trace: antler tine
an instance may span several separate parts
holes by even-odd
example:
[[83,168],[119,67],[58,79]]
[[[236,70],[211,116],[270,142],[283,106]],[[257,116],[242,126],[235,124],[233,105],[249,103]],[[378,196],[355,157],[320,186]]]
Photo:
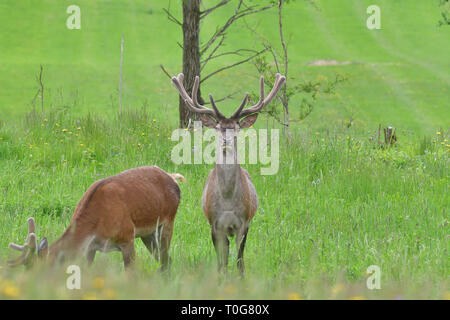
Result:
[[[10,267],[15,267],[24,264],[28,264],[30,254],[34,254],[36,250],[37,245],[37,241],[36,236],[33,232],[28,234],[27,238],[24,245],[22,246],[16,245],[18,244],[10,243],[9,245],[11,248],[20,251],[22,251],[22,254],[18,257],[17,258],[8,260],[7,262]],[[34,220],[30,219],[28,219],[29,225],[30,226],[34,227]],[[32,220],[32,223],[29,222]]]
[[16,267],[21,265],[24,264],[25,261],[27,257],[27,254],[25,253],[20,256],[14,259],[11,259],[7,260],[7,263],[9,267]]
[[192,93],[192,99],[188,94],[184,87],[183,82],[184,76],[181,72],[177,77],[172,77],[172,83],[178,91],[180,95],[184,100],[189,109],[193,112],[205,114],[208,114],[214,117],[217,117],[216,112],[213,110],[205,107],[199,104],[197,100],[197,95],[199,84],[199,78],[197,75],[195,78]]
[[213,98],[212,94],[211,93],[209,94],[210,102],[214,110],[217,115],[218,118],[221,119],[225,119],[226,117],[221,113],[217,107]]
[[31,217],[27,219],[28,227],[28,234],[34,233],[35,231],[35,223],[34,218]]
[[24,250],[24,246],[18,245],[14,243],[10,243],[9,246],[11,248],[18,251],[22,251]]
[[247,103],[249,94],[247,93],[246,93],[243,100],[241,104],[236,110],[231,117],[231,118],[235,119],[239,118],[240,113]]
[[264,99],[264,79],[262,76],[260,79],[260,99],[257,104],[249,108],[245,109],[240,112],[239,117],[241,117],[249,115],[258,112],[264,107],[270,103],[276,95],[276,94],[284,83],[286,79],[286,78],[278,73],[277,72],[274,85],[268,96]]

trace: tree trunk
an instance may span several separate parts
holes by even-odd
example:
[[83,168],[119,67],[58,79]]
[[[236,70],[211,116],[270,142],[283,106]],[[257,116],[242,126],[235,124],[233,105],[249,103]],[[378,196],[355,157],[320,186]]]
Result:
[[[200,0],[183,0],[183,23],[182,27],[183,31],[183,62],[184,86],[188,94],[191,96],[195,76],[200,76],[200,58],[199,43],[200,21]],[[180,97],[179,103],[180,127],[184,128],[188,126],[190,119],[194,120],[197,119],[197,115],[188,109],[183,99]],[[205,103],[201,97],[199,88],[198,93],[198,100],[200,104]]]

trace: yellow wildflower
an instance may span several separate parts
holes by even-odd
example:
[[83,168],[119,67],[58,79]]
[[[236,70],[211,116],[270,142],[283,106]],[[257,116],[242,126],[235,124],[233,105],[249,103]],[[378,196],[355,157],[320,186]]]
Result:
[[291,300],[303,300],[303,299],[298,293],[294,292],[288,294],[288,299]]
[[87,294],[83,296],[83,300],[97,300],[97,298],[95,294],[91,293],[87,293]]
[[337,295],[343,291],[344,290],[344,286],[342,284],[338,284],[334,286],[331,291],[333,295]]
[[19,288],[13,285],[11,282],[7,281],[2,287],[2,292],[5,296],[13,298],[17,298],[19,296],[20,292]]
[[104,287],[104,283],[105,283],[104,279],[100,277],[96,277],[95,279],[94,277],[93,283],[93,287],[97,289],[102,289]]
[[230,284],[226,286],[224,290],[227,294],[231,294],[235,292],[236,292],[236,287]]
[[439,130],[437,133],[436,131],[436,135],[441,135],[441,132]]
[[116,291],[111,289],[107,289],[103,291],[103,294],[106,298],[111,299],[115,299],[116,297]]
[[351,300],[366,300],[366,298],[362,296],[352,296],[347,299]]

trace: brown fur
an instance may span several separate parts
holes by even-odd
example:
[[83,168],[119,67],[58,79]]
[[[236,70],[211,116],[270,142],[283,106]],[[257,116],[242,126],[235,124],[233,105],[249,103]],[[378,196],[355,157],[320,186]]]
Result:
[[192,97],[186,92],[183,82],[184,76],[181,72],[177,77],[172,77],[172,83],[175,87],[191,112],[198,113],[203,125],[215,129],[218,135],[218,155],[223,152],[223,158],[230,161],[219,161],[209,175],[202,195],[202,206],[204,213],[210,224],[213,243],[216,250],[219,270],[226,271],[228,263],[229,249],[229,237],[235,235],[238,252],[237,257],[237,266],[242,276],[245,272],[244,260],[243,256],[249,225],[258,207],[258,201],[256,191],[247,171],[239,165],[237,154],[238,148],[235,142],[239,130],[252,126],[257,119],[259,112],[274,99],[277,93],[286,80],[280,73],[276,74],[274,86],[266,98],[264,92],[264,78],[260,77],[260,98],[256,104],[248,108],[243,109],[247,105],[248,94],[246,94],[241,104],[229,119],[223,115],[217,107],[211,94],[209,96],[212,109],[207,108],[199,103],[197,99],[200,78],[196,75],[192,91]]
[[79,202],[72,217],[70,225],[61,237],[52,245],[48,249],[42,248],[46,254],[40,252],[39,256],[47,256],[50,262],[82,255],[87,257],[91,263],[97,250],[106,252],[120,250],[123,255],[125,266],[132,264],[134,260],[134,239],[139,236],[151,252],[162,264],[162,269],[166,269],[171,261],[168,254],[173,228],[174,221],[180,200],[180,190],[176,179],[185,179],[180,174],[169,174],[154,165],[127,170],[114,176],[97,181],[90,186]]

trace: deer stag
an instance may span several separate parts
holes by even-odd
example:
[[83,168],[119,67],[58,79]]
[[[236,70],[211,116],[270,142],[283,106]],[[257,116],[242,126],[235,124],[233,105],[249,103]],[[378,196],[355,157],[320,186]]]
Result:
[[166,270],[170,265],[169,249],[173,228],[174,221],[180,199],[180,191],[176,178],[184,182],[184,177],[179,174],[169,174],[156,166],[130,169],[111,177],[97,181],[90,186],[77,205],[69,226],[61,237],[49,247],[46,237],[38,245],[35,233],[35,223],[33,218],[28,219],[28,236],[23,246],[10,243],[11,248],[22,252],[21,256],[8,261],[10,267],[22,265],[30,267],[37,257],[45,259],[51,264],[80,256],[85,256],[91,265],[97,250],[102,252],[121,251],[126,268],[133,264],[135,255],[134,239],[139,236],[145,245],[155,258],[161,262],[161,271]]
[[195,78],[191,99],[183,85],[184,74],[179,74],[178,77],[172,77],[172,83],[176,88],[190,110],[198,114],[204,126],[216,129],[218,137],[217,159],[223,159],[223,161],[216,161],[215,167],[210,171],[202,196],[202,206],[204,213],[210,224],[213,242],[217,255],[219,271],[226,271],[228,263],[229,249],[229,237],[236,235],[236,246],[238,251],[237,260],[237,266],[242,276],[245,272],[243,256],[249,225],[258,207],[258,201],[256,191],[247,171],[238,164],[237,147],[237,135],[240,129],[251,127],[256,120],[260,111],[269,104],[286,80],[284,76],[277,74],[274,86],[268,96],[264,99],[264,77],[260,78],[260,99],[256,104],[244,110],[248,97],[248,92],[244,97],[243,101],[230,118],[225,117],[218,109],[211,94],[209,96],[213,110],[198,104],[197,95],[199,84],[199,76]]

